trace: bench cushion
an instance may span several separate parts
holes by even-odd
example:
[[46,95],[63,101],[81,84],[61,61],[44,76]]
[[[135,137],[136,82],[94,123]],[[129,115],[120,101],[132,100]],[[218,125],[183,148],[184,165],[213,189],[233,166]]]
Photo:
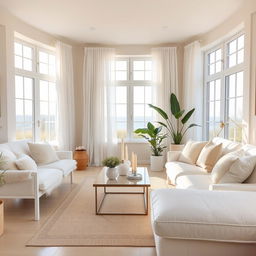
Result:
[[236,242],[251,242],[256,243],[256,192],[250,192],[218,191],[196,190],[170,189],[159,189],[151,193],[152,198],[151,202],[152,206],[152,223],[154,231],[158,236],[166,238],[190,239],[199,240],[225,241]]
[[169,180],[172,184],[176,185],[176,179],[180,176],[184,175],[197,174],[207,175],[203,168],[199,167],[198,166],[180,162],[176,161],[174,162],[167,162],[165,166],[166,168],[167,176]]
[[49,169],[57,169],[62,171],[64,176],[68,175],[69,173],[75,169],[76,169],[76,162],[75,160],[67,159],[62,159],[64,160],[59,160],[55,162],[44,165],[41,165],[37,167],[40,169]]
[[62,181],[63,175],[62,171],[55,169],[38,169],[39,183],[39,189],[42,191],[46,191],[51,190],[58,186]]
[[187,189],[204,189],[208,190],[209,189],[209,185],[212,184],[211,175],[207,174],[209,175],[191,175],[179,176],[176,181],[176,188]]

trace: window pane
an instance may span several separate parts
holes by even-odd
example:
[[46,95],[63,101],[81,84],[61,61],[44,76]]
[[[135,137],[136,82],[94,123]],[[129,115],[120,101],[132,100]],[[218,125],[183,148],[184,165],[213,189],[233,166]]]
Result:
[[32,101],[30,100],[26,100],[24,101],[25,113],[25,122],[33,123],[32,122],[32,116],[33,110]]
[[16,74],[15,79],[15,92],[16,98],[23,98],[23,77],[21,76],[17,76]]
[[116,124],[117,134],[124,134],[125,133],[127,129],[127,125],[126,122],[117,122]]
[[48,112],[49,114],[48,107],[48,102],[40,102],[40,115],[41,115],[40,119],[44,121],[48,120]]
[[48,141],[49,139],[49,134],[50,136],[49,131],[49,123],[44,121],[41,122],[40,131],[40,137],[41,141]]
[[145,70],[152,70],[152,61],[146,61],[145,64]]
[[209,59],[210,63],[214,63],[215,61],[215,52],[214,52],[209,55]]
[[234,75],[230,75],[229,78],[229,96],[227,97],[235,97],[236,93],[235,94],[236,86],[236,74],[232,74]]
[[235,66],[236,64],[236,53],[235,53],[229,56],[229,67]]
[[209,105],[209,121],[214,121],[214,102],[210,102]]
[[50,114],[49,120],[52,121],[56,121],[56,117],[57,107],[56,103],[50,103],[49,106],[49,116]]
[[144,103],[144,86],[134,86],[134,103]]
[[33,79],[26,77],[24,77],[24,91],[25,93],[24,98],[28,99],[32,99],[33,91]]
[[127,80],[127,72],[125,71],[116,71],[116,80],[124,81]]
[[147,104],[145,107],[145,120],[146,122],[150,122],[151,121],[152,123],[153,119],[153,112],[152,108],[150,108]]
[[18,43],[15,42],[14,47],[14,51],[16,56],[17,55],[22,56],[22,44]]
[[56,88],[56,84],[51,82],[49,82],[49,101],[51,102],[55,102],[57,101]]
[[116,109],[116,115],[117,121],[120,121],[118,122],[122,121],[122,122],[126,121],[127,117],[127,106],[124,104],[117,104]]
[[145,74],[145,80],[152,80],[152,71],[146,71]]
[[133,74],[133,79],[136,80],[144,80],[144,71],[134,71]]
[[236,40],[234,40],[230,42],[228,48],[229,54],[231,54],[235,52],[236,50]]
[[213,101],[215,99],[214,86],[215,82],[214,81],[210,82],[209,86],[210,85],[209,97],[210,101]]
[[235,119],[235,99],[230,99],[229,102],[229,118],[233,119],[234,121]]
[[50,54],[49,57],[49,65],[55,66],[56,61],[55,58],[56,60],[55,56]]
[[221,118],[221,117],[220,114],[221,116],[220,109],[220,101],[216,101],[215,104],[215,121],[220,122]]
[[244,48],[244,35],[243,35],[239,37],[238,40],[238,49]]
[[242,96],[243,94],[243,72],[239,72],[238,74],[237,72],[237,96]]
[[236,109],[236,120],[242,122],[243,112],[242,114],[243,110],[243,98],[237,98]]
[[141,128],[145,128],[145,126],[144,122],[134,122],[134,130]]
[[121,70],[126,71],[127,69],[127,61],[116,61],[116,70]]
[[42,74],[48,74],[48,65],[46,64],[40,63],[39,66],[39,72]]
[[152,103],[152,87],[150,86],[145,86],[145,103]]
[[215,64],[211,64],[210,67],[209,74],[211,75],[215,73]]
[[125,86],[117,86],[116,89],[116,103],[127,103],[127,87]]
[[48,101],[48,82],[46,81],[40,80],[40,100]]
[[216,52],[216,61],[220,61],[221,59],[221,49],[218,49]]
[[32,59],[32,48],[31,47],[23,46],[23,57],[27,58]]
[[23,69],[28,71],[32,71],[32,60],[24,58],[23,61]]
[[22,57],[16,56],[15,57],[15,68],[23,69],[22,68]]
[[24,113],[23,104],[23,100],[17,99],[16,100],[16,122],[24,122]]
[[48,64],[48,54],[44,52],[40,51],[39,52],[39,62],[45,63]]
[[221,70],[221,61],[218,61],[216,64],[216,73],[220,72]]
[[244,62],[244,50],[243,49],[239,51],[238,50],[237,63],[239,64]]
[[24,127],[23,123],[17,123],[16,121],[16,139],[19,140],[26,138],[24,136],[24,131],[23,127]]
[[219,79],[215,81],[215,100],[220,100],[221,96],[221,86],[220,79]]
[[134,61],[133,64],[133,70],[144,70],[144,61]]
[[144,104],[134,104],[134,119],[135,123],[137,121],[144,121],[144,114],[145,116],[144,109]]

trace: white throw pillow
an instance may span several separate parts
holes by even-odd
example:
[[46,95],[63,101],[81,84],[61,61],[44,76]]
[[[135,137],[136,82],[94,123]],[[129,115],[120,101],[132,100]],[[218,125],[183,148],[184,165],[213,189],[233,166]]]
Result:
[[201,167],[207,171],[207,172],[211,172],[214,166],[220,157],[222,153],[222,144],[215,145],[211,140],[210,142],[209,142],[205,145],[200,153],[196,163],[199,167]]
[[4,162],[0,167],[0,169],[9,170],[17,170],[17,165],[16,167],[15,160],[17,159],[15,155],[10,151],[6,149],[5,151],[5,149],[1,149],[0,153],[2,156],[2,158]]
[[241,183],[245,181],[251,174],[256,164],[256,156],[244,156],[239,158],[231,165],[231,166],[229,169],[220,180],[219,183]]
[[225,155],[219,159],[215,165],[212,170],[211,177],[211,179],[214,184],[219,183],[222,178],[229,170],[235,161],[244,155],[244,151],[243,150],[239,150],[239,151],[232,152]]
[[28,143],[30,151],[30,154],[31,156],[38,165],[46,164],[54,162],[59,160],[55,151],[52,146],[48,144],[32,143]]
[[32,170],[36,171],[37,170],[37,166],[35,162],[32,158],[27,155],[22,155],[20,158],[15,161],[16,164],[19,170]]
[[195,164],[201,151],[203,148],[207,143],[208,142],[206,142],[188,141],[185,146],[180,155],[178,161],[190,164]]

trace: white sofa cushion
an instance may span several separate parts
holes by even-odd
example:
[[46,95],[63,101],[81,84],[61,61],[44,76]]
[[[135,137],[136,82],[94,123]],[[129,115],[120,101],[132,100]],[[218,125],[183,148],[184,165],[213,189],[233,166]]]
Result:
[[231,166],[229,169],[223,176],[219,181],[219,183],[241,183],[245,181],[251,174],[255,167],[256,163],[256,156],[242,156],[244,157],[239,157]]
[[208,190],[210,185],[212,184],[211,175],[207,174],[208,175],[189,175],[181,176],[176,179],[176,188],[185,189],[204,189]]
[[39,185],[39,189],[42,191],[46,191],[51,190],[59,185],[62,181],[63,175],[62,171],[55,169],[45,169],[41,168],[43,169],[38,169]]
[[31,141],[29,140],[17,140],[19,141],[14,141],[7,143],[12,152],[18,157],[21,155],[25,154],[26,155],[30,155],[30,153],[28,143]]
[[203,168],[185,163],[181,162],[167,162],[165,166],[167,170],[166,169],[168,179],[171,183],[175,185],[176,183],[176,179],[180,176],[184,175],[197,174],[207,175]]
[[211,171],[213,167],[220,157],[222,153],[222,144],[220,144],[216,145],[211,141],[204,146],[197,160],[196,164],[204,169],[205,169],[206,172],[211,172]]
[[32,143],[28,143],[29,148],[31,157],[34,159],[37,164],[46,164],[54,162],[58,160],[57,154],[56,153],[52,146],[48,144]]
[[55,162],[49,164],[43,165],[38,166],[39,169],[57,169],[62,171],[64,176],[68,175],[69,173],[75,169],[76,169],[76,162],[75,160],[67,159],[62,159],[64,160],[59,160]]
[[151,192],[152,216],[152,223],[154,231],[158,236],[168,238],[204,240],[240,242],[256,242],[256,203],[256,192],[219,191],[197,190],[167,189],[160,189]]
[[231,152],[236,151],[242,148],[242,144],[238,142],[236,142],[226,139],[220,137],[216,137],[212,139],[212,142],[217,145],[220,144],[222,144],[222,156],[226,154]]
[[27,155],[23,155],[15,161],[15,163],[17,166],[19,170],[32,170],[36,171],[37,170],[37,166],[35,162],[32,158]]
[[191,140],[187,142],[184,148],[180,154],[178,161],[179,161],[190,164],[195,164],[201,151],[203,148],[207,143],[208,142],[192,141]]

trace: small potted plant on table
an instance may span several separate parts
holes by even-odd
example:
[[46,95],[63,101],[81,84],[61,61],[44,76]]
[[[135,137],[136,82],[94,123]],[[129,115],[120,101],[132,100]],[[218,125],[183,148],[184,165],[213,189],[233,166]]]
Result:
[[159,171],[163,170],[164,160],[162,153],[166,146],[162,146],[163,139],[164,140],[167,136],[167,134],[163,134],[161,133],[162,129],[162,126],[158,127],[156,127],[150,122],[148,122],[147,127],[148,128],[141,128],[134,131],[135,133],[144,138],[150,143],[152,154],[150,160],[151,166],[151,170],[154,171]]
[[104,166],[108,167],[107,171],[106,172],[106,176],[110,179],[116,179],[118,175],[118,172],[117,167],[120,163],[120,160],[116,157],[111,157],[104,159],[102,163]]

